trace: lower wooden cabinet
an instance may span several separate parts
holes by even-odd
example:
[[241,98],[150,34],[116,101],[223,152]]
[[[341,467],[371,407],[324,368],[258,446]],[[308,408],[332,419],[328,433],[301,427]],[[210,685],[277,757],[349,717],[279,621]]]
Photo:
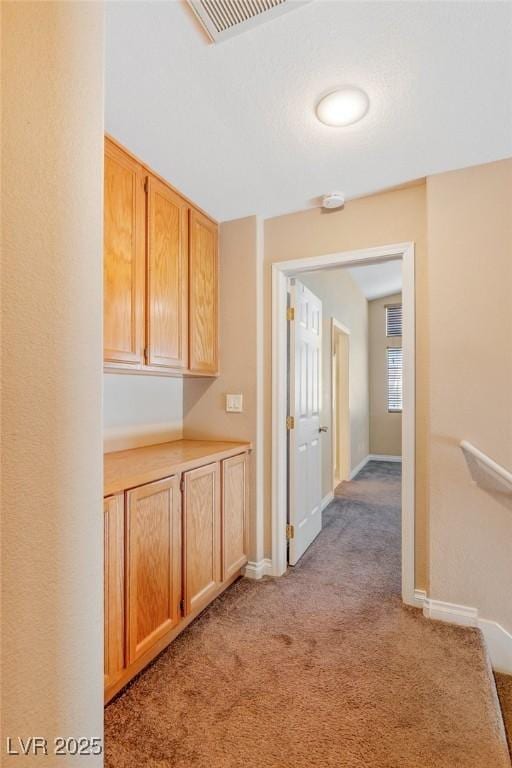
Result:
[[222,462],[222,579],[225,580],[231,576],[247,563],[247,521],[249,492],[248,471],[248,454],[242,454],[227,459]]
[[217,461],[105,498],[104,511],[105,699],[109,700],[183,629],[188,623],[238,576],[247,560],[248,457],[246,452]]
[[202,609],[213,597],[221,582],[221,548],[219,463],[215,462],[191,471],[184,473],[184,490],[183,494],[184,512],[184,575],[185,615]]
[[134,662],[161,637],[177,626],[181,618],[180,606],[181,594],[181,504],[179,478],[175,476],[130,490],[126,495],[127,528],[126,532],[127,554],[127,641],[128,663]]
[[125,599],[124,580],[125,576],[124,557],[124,499],[122,494],[105,498],[104,503],[104,681],[106,689],[113,684],[122,676],[125,666]]

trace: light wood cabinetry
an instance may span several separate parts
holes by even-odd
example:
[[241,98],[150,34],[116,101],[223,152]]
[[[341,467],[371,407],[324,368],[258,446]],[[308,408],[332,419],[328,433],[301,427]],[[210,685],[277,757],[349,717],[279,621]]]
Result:
[[248,454],[242,454],[222,461],[222,576],[223,580],[228,578],[247,563],[247,522],[249,491],[248,466]]
[[122,494],[105,498],[104,503],[104,669],[105,687],[112,685],[122,676],[125,665],[125,617],[124,584],[125,573],[124,564],[124,499]]
[[146,181],[147,199],[147,322],[146,361],[148,365],[179,369],[187,369],[188,360],[188,206],[185,200],[150,174]]
[[217,225],[165,181],[111,138],[105,138],[104,255],[104,358],[106,370],[158,375],[215,376],[218,372],[218,282]]
[[221,545],[219,463],[215,462],[191,471],[184,473],[184,579],[185,615],[199,610],[211,600],[221,581]]
[[248,500],[248,443],[183,440],[105,455],[105,498],[104,503],[105,549],[105,700],[109,701],[123,686],[173,640],[201,611],[239,576],[246,561],[246,519]]
[[217,227],[208,219],[197,211],[190,209],[190,261],[189,296],[190,307],[189,322],[189,363],[191,371],[203,373],[218,373],[218,266]]
[[144,271],[145,267],[144,200],[144,181],[141,165],[111,142],[107,141],[105,147],[104,180],[104,358],[107,363],[132,368],[143,364],[144,336]]
[[180,622],[181,574],[181,505],[179,485],[179,478],[175,476],[128,491],[126,495],[127,523],[127,616],[128,622],[127,631],[128,662],[132,663],[161,637],[175,627]]

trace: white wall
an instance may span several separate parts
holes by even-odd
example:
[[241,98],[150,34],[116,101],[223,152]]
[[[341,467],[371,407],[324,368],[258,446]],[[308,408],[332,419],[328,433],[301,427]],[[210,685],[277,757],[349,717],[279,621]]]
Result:
[[105,451],[119,450],[181,438],[183,433],[183,379],[170,377],[129,374],[104,374],[104,443]]
[[[0,762],[4,768],[37,764],[77,765],[84,757],[7,757],[6,737],[43,736],[52,744],[55,736],[103,736],[103,549],[101,396],[102,378],[102,203],[104,24],[102,3],[8,2],[2,4],[2,320],[2,394],[1,641],[2,663]],[[89,768],[103,765],[102,756],[87,758]]]
[[332,467],[332,366],[331,343],[331,317],[335,318],[350,330],[349,353],[349,386],[351,469],[355,468],[369,453],[369,377],[368,354],[368,302],[346,269],[335,269],[301,274],[300,279],[310,290],[322,300],[323,321],[322,336],[322,401],[321,418],[322,424],[328,426],[329,431],[322,434],[322,495],[324,496],[333,490]]

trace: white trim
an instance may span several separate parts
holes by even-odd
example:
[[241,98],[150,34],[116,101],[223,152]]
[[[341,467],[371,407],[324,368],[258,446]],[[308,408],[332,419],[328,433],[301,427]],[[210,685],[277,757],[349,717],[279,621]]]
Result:
[[449,603],[442,601],[425,598],[423,606],[423,613],[426,618],[438,620],[465,626],[478,626],[478,612],[476,608]]
[[484,636],[490,656],[492,666],[495,671],[502,672],[506,674],[512,674],[512,635],[497,622],[484,619],[478,619],[478,625]]
[[402,463],[402,456],[383,455],[377,454],[370,454],[368,458],[369,461],[388,462],[397,462]]
[[425,617],[458,625],[475,627],[480,629],[483,635],[493,669],[508,674],[512,674],[512,635],[501,625],[495,621],[479,617],[477,609],[471,607],[425,598],[424,602],[423,611]]
[[255,498],[252,509],[256,512],[252,556],[258,562],[264,558],[265,512],[265,484],[264,480],[265,468],[265,418],[266,414],[264,403],[265,380],[264,375],[265,364],[264,357],[264,341],[265,337],[264,324],[265,315],[264,302],[264,222],[261,217],[257,217],[256,222],[256,371],[256,430],[255,453]]
[[427,598],[426,591],[421,589],[414,589],[414,605],[419,608],[422,609]]
[[320,510],[323,511],[330,503],[334,498],[334,492],[331,491],[323,497],[323,498],[320,505]]
[[245,567],[244,572],[245,577],[258,580],[267,575],[272,575],[272,561],[268,558],[264,558],[256,562],[249,561]]
[[349,479],[351,480],[355,478],[357,474],[361,471],[368,462],[370,460],[370,456],[368,455],[355,467],[350,471]]
[[298,276],[302,273],[327,268],[375,263],[398,258],[402,259],[403,353],[403,382],[402,449],[404,469],[402,476],[402,596],[405,603],[414,605],[415,450],[415,265],[414,242],[396,244],[275,263],[272,266],[272,552],[273,574],[278,577],[286,572],[287,454],[286,408],[287,404],[287,323],[286,319],[287,281],[290,276]]
[[351,332],[349,328],[335,318],[331,316],[331,324],[337,329],[349,336],[351,335]]

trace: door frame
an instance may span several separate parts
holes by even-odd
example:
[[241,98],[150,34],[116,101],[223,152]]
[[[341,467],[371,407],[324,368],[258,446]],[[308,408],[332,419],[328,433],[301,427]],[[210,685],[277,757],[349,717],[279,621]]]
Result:
[[[343,406],[347,416],[345,426],[348,432],[344,439],[345,447],[347,447],[348,461],[348,472],[347,477],[336,478],[336,470],[335,460],[342,438],[339,428],[339,424],[335,422],[336,411],[342,406],[339,396],[339,389],[337,377],[337,372],[334,365],[337,336],[343,334],[346,338],[347,359],[349,370],[350,368],[350,330],[334,317],[331,317],[331,343],[330,347],[331,359],[331,421],[332,439],[331,443],[332,447],[332,478],[331,482],[333,491],[339,483],[346,479],[349,479],[351,459],[350,409],[349,404],[349,385],[345,393],[345,399]],[[336,362],[339,372],[339,362],[337,359]],[[349,381],[349,372],[346,380]]]
[[400,243],[274,263],[272,269],[272,491],[271,509],[272,529],[272,574],[279,577],[287,571],[287,560],[286,523],[287,519],[287,386],[288,366],[287,343],[287,300],[288,278],[309,271],[346,266],[359,266],[395,259],[402,259],[403,348],[402,475],[402,599],[406,604],[417,605],[414,595],[415,581],[415,337],[415,256],[414,242]]

